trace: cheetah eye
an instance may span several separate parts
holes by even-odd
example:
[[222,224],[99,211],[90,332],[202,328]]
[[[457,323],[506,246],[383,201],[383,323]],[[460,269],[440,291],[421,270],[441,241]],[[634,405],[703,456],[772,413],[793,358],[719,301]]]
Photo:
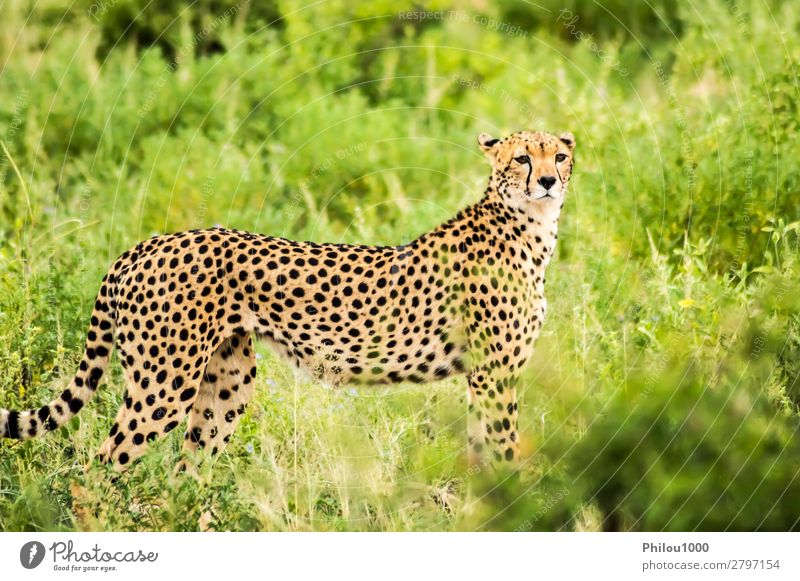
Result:
[[556,162],[560,162],[558,163],[565,161],[567,157],[567,155],[562,153],[558,153],[555,157]]
[[530,158],[526,155],[522,155],[524,156],[515,157],[514,160],[515,161],[520,164],[529,164],[530,162]]

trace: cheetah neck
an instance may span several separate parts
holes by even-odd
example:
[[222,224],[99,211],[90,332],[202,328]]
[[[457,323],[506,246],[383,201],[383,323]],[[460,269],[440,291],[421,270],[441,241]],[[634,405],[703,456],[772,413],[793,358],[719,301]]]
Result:
[[514,240],[521,246],[530,250],[536,264],[543,271],[552,257],[558,238],[558,224],[564,201],[555,199],[531,200],[517,207],[513,207],[506,203],[490,184],[483,198],[477,205],[492,223],[490,227],[506,240]]

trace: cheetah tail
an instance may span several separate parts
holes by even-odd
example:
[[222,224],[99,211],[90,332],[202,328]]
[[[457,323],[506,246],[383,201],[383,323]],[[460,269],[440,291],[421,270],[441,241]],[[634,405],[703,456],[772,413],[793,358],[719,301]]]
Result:
[[96,300],[86,341],[85,351],[78,370],[67,389],[62,392],[58,398],[40,408],[23,411],[0,409],[0,437],[5,438],[25,440],[42,435],[61,426],[77,414],[94,393],[107,366],[113,348],[115,293],[116,288],[113,274],[108,274],[103,281]]

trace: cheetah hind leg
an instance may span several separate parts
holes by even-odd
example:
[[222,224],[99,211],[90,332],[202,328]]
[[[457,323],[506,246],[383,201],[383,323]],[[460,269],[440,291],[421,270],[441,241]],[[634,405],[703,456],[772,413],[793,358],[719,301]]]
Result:
[[146,451],[149,443],[178,427],[194,404],[200,384],[200,377],[189,376],[185,371],[176,369],[168,360],[160,369],[151,369],[143,373],[128,366],[125,370],[127,391],[122,405],[119,410],[108,437],[100,447],[95,458],[101,462],[112,463],[116,471],[124,471],[132,462]]
[[[224,448],[237,426],[253,394],[256,371],[255,355],[251,336],[247,334],[238,334],[223,342],[213,354],[207,366],[196,401],[190,413],[183,449],[185,454],[190,454],[199,449],[209,450],[211,455],[215,455]],[[186,458],[178,464],[178,471],[187,469]]]

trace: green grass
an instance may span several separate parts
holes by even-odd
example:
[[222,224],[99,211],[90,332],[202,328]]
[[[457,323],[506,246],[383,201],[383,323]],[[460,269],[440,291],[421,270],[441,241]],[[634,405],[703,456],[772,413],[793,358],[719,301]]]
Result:
[[517,474],[471,473],[465,462],[465,385],[462,379],[427,385],[332,390],[302,378],[259,348],[257,396],[224,455],[198,464],[196,477],[173,474],[183,436],[176,430],[117,481],[103,467],[82,471],[108,430],[123,390],[118,364],[92,403],[65,428],[38,441],[0,444],[0,530],[787,530],[800,528],[800,331],[798,208],[800,91],[796,80],[800,22],[790,2],[651,1],[659,16],[626,2],[568,3],[569,19],[558,2],[427,2],[431,18],[410,17],[393,2],[326,1],[309,10],[297,1],[256,3],[207,0],[139,13],[137,2],[45,1],[4,5],[0,31],[0,170],[0,406],[39,406],[66,385],[77,363],[98,283],[115,256],[149,235],[217,224],[307,240],[399,245],[430,229],[481,196],[489,169],[474,140],[481,131],[503,134],[523,128],[575,132],[577,160],[556,255],[547,272],[548,318],[519,388],[523,461]]

